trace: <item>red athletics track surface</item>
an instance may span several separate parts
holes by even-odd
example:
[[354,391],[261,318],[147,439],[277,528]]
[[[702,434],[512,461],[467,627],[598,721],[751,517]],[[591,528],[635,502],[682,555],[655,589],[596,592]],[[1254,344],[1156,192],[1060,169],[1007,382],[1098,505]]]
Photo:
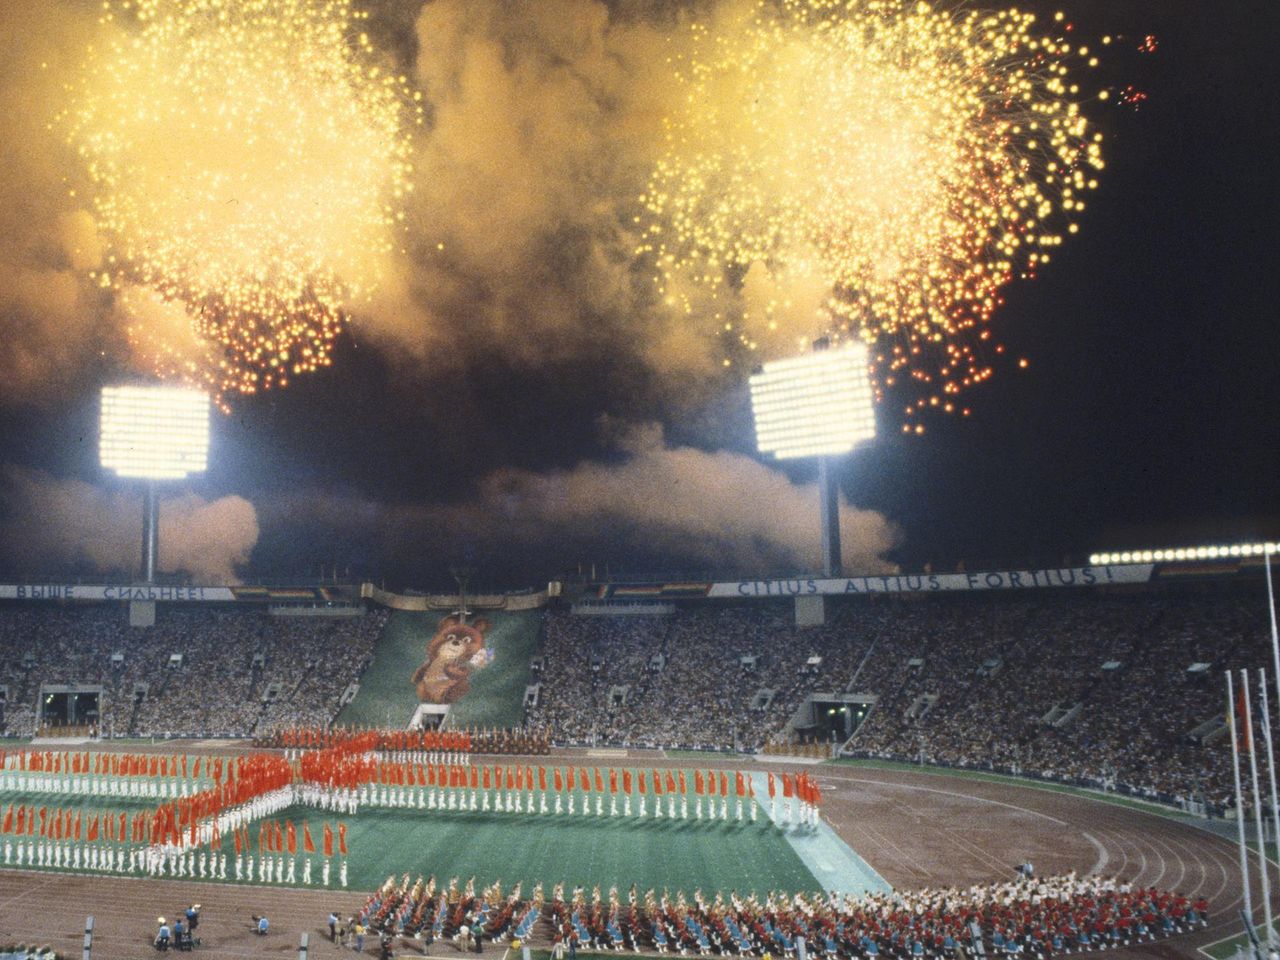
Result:
[[[626,758],[574,754],[576,763],[670,766],[747,766],[773,770],[805,769],[817,777],[824,792],[824,816],[837,832],[894,887],[916,888],[988,881],[1011,877],[1014,866],[1030,858],[1038,873],[1097,872],[1209,899],[1214,920],[1208,930],[1108,955],[1148,959],[1196,956],[1195,947],[1233,933],[1232,917],[1241,906],[1240,881],[1234,845],[1197,827],[1137,810],[1070,794],[938,774],[852,766],[733,763],[693,759],[662,760],[649,753],[634,752]],[[202,903],[199,957],[228,958],[296,956],[300,932],[310,932],[310,959],[344,955],[326,940],[324,922],[331,908],[348,915],[364,901],[364,891],[334,892],[165,880],[117,879],[0,869],[0,947],[10,940],[54,946],[64,956],[79,957],[86,914],[95,915],[94,957],[111,960],[149,956],[156,915],[170,918],[192,901]],[[265,939],[250,932],[250,914],[267,913],[272,931]],[[157,746],[164,751],[211,752],[185,743]],[[434,944],[434,956],[458,956],[453,945]],[[403,956],[421,955],[417,944],[410,942],[396,952]],[[377,956],[373,939],[366,941],[366,953]],[[488,946],[485,953],[496,959],[500,948]],[[548,935],[544,926],[534,943]]]

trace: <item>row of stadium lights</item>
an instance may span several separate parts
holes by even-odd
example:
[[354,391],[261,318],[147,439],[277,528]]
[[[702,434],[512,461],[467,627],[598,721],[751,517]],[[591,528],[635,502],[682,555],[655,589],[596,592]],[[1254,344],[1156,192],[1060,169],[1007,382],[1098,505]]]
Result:
[[1238,545],[1198,547],[1091,554],[1090,559],[1091,565],[1218,559],[1236,559],[1280,553],[1280,543],[1259,543]]

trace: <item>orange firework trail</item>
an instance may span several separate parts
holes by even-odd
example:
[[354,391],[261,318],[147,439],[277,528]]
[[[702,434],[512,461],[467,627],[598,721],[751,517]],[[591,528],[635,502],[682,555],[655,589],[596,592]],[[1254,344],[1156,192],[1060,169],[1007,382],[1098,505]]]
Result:
[[131,319],[130,338],[160,375],[204,385],[224,408],[230,395],[284,386],[293,377],[328,365],[349,304],[367,298],[379,281],[381,260],[395,249],[411,172],[409,132],[422,113],[406,77],[382,70],[360,22],[365,17],[344,0],[136,0],[104,5],[100,41],[90,46],[59,121],[82,162],[93,214],[108,250],[97,283],[116,292]]
[[[878,396],[895,387],[909,395],[904,413],[958,409],[957,395],[989,377],[987,323],[1011,279],[1035,275],[1075,225],[1102,164],[1101,139],[1080,109],[1085,97],[1072,73],[1097,65],[1089,47],[1070,43],[1058,32],[1037,30],[1034,15],[1021,11],[982,12],[896,0],[780,0],[760,3],[734,23],[692,26],[692,53],[672,60],[686,96],[666,120],[666,145],[646,190],[643,252],[655,259],[659,289],[670,304],[694,314],[710,313],[745,349],[756,350],[766,338],[858,337],[870,344]],[[797,320],[795,305],[811,305]]]

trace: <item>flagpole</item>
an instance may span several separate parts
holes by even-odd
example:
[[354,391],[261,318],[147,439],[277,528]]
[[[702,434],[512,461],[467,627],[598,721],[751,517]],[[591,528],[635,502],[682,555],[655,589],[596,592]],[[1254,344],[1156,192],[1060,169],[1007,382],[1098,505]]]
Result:
[[1271,573],[1271,559],[1272,545],[1268,544],[1264,548],[1264,561],[1267,589],[1274,664],[1276,681],[1280,684],[1280,631],[1277,627],[1277,621],[1276,606]]
[[1247,743],[1252,782],[1255,827],[1259,851],[1260,883],[1265,926],[1268,944],[1272,941],[1274,934],[1272,920],[1269,883],[1265,850],[1266,846],[1263,830],[1263,821],[1257,762],[1257,752],[1254,747],[1251,711],[1251,696],[1248,687],[1248,669],[1241,669],[1241,687],[1243,696],[1245,713],[1245,727],[1249,734]]
[[[1267,753],[1269,781],[1273,819],[1274,839],[1278,845],[1277,850],[1277,862],[1280,863],[1280,799],[1278,799],[1275,763],[1265,670],[1259,670],[1259,679],[1260,698],[1263,720],[1263,726]],[[1263,868],[1266,869],[1265,844],[1264,847]],[[1273,934],[1269,939],[1269,943],[1276,942]]]
[[1226,673],[1228,704],[1227,713],[1232,746],[1239,856],[1242,879],[1244,909],[1243,914],[1247,930],[1251,929],[1253,915],[1244,821],[1243,798],[1239,761],[1239,748],[1235,718],[1236,705],[1232,675],[1229,669]]

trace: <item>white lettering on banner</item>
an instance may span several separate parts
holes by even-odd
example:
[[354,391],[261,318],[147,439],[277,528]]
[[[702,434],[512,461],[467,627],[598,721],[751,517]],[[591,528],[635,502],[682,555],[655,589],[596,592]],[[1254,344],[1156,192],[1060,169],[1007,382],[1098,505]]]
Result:
[[1150,580],[1155,564],[1125,564],[1085,567],[950,574],[913,574],[841,578],[793,578],[743,581],[712,584],[707,596],[712,598],[773,597],[886,593],[923,593],[947,591],[1009,590],[1142,583]]
[[231,601],[236,599],[234,592],[226,587],[174,586],[141,585],[127,586],[73,584],[22,584],[18,585],[0,585],[0,599],[61,600],[150,600],[172,602]]

